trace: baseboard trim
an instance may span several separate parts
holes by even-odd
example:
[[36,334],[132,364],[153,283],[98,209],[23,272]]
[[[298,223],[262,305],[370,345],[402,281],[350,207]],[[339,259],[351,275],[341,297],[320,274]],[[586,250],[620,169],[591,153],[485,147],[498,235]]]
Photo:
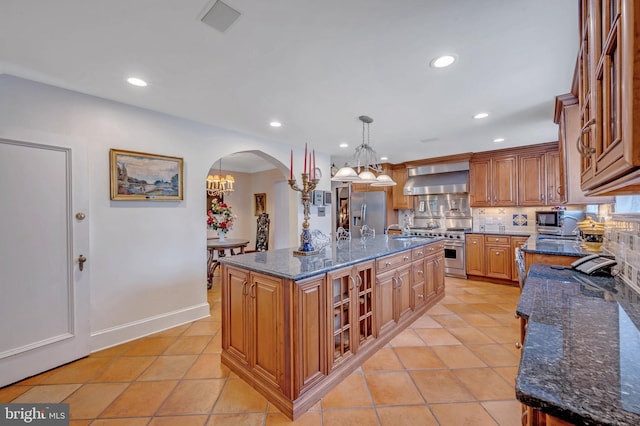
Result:
[[183,309],[165,313],[94,332],[90,335],[90,350],[92,353],[156,333],[190,322],[210,316],[210,307],[208,303],[204,303]]

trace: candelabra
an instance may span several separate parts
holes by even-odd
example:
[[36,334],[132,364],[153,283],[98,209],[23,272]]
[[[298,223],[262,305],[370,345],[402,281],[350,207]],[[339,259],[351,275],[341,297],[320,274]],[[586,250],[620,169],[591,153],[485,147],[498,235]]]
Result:
[[292,251],[294,255],[299,255],[304,256],[317,254],[320,252],[314,248],[311,239],[311,233],[309,229],[310,208],[311,194],[316,187],[320,179],[309,179],[309,173],[301,173],[302,183],[302,189],[298,186],[295,179],[289,179],[288,182],[292,189],[301,193],[301,197],[304,215],[304,220],[302,226],[302,231],[300,235],[300,247],[296,250]]

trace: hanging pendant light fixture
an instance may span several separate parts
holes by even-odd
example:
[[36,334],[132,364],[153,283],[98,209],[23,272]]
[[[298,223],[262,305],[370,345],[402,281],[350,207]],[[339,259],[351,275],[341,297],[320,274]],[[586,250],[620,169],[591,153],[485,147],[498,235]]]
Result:
[[[331,180],[343,182],[348,181],[359,183],[367,183],[373,186],[391,186],[397,184],[389,176],[383,173],[382,166],[378,163],[376,151],[371,146],[369,142],[370,139],[369,126],[374,120],[370,117],[362,115],[358,119],[362,122],[363,129],[362,144],[357,147],[351,161],[339,170]],[[374,173],[381,173],[377,178]],[[366,143],[365,140],[365,126],[366,128]]]
[[219,161],[219,174],[209,175],[206,180],[207,186],[207,193],[212,196],[223,195],[227,194],[234,191],[234,187],[235,180],[233,176],[229,174],[223,176],[221,165],[222,158]]

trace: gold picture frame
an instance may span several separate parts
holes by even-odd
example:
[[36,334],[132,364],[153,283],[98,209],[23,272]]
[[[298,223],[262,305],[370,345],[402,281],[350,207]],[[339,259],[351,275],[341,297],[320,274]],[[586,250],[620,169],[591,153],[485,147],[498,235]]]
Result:
[[110,192],[111,200],[178,201],[183,200],[183,158],[115,149],[110,149]]
[[254,216],[258,216],[263,213],[266,213],[267,209],[266,202],[266,193],[255,193],[254,196]]

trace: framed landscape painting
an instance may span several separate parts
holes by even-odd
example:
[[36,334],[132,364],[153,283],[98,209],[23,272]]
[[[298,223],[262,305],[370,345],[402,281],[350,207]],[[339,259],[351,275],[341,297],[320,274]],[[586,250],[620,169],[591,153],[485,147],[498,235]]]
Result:
[[121,150],[110,149],[110,164],[111,200],[137,200],[168,201],[183,200],[183,158]]

